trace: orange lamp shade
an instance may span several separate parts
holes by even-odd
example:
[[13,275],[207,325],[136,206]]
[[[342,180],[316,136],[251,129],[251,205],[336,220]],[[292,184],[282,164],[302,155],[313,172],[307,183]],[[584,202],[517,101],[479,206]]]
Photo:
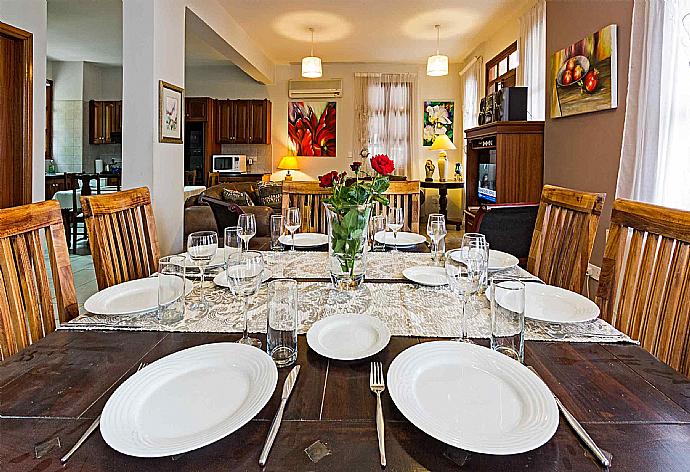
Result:
[[296,156],[287,155],[281,158],[281,159],[278,165],[278,169],[285,170],[299,170],[299,165]]

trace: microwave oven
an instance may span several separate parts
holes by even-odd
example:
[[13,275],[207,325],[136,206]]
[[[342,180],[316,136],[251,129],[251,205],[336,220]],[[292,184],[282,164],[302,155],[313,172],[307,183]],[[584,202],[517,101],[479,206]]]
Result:
[[247,173],[247,155],[213,155],[213,172],[230,173]]

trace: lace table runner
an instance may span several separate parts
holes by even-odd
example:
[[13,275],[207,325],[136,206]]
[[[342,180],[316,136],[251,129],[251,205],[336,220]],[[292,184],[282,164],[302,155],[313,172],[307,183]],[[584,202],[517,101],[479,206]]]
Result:
[[[329,282],[299,282],[299,334],[305,334],[312,324],[325,317],[341,313],[366,314],[380,318],[388,326],[393,336],[456,337],[460,336],[460,322],[461,304],[458,298],[445,288],[430,288],[408,283],[366,283],[362,289],[352,295],[334,290]],[[241,304],[228,290],[206,284],[206,297],[212,306],[206,314],[187,309],[184,319],[173,325],[164,325],[159,322],[155,313],[122,316],[106,315],[80,316],[59,329],[99,329],[193,332],[241,332],[243,327]],[[632,342],[629,338],[604,321],[599,319],[592,322],[575,324],[548,323],[526,320],[526,340],[581,342]],[[478,296],[472,307],[468,303],[467,322],[469,336],[475,338],[490,338],[490,315],[489,304],[485,296]],[[267,291],[265,283],[251,302],[249,312],[249,332],[266,332]],[[197,286],[187,298],[187,307],[198,300],[199,294]],[[296,266],[286,266],[286,270],[296,270]]]

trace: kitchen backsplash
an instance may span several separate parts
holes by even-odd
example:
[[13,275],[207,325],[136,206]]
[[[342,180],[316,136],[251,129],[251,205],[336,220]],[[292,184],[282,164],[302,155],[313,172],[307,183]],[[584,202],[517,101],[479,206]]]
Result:
[[83,109],[81,100],[55,100],[53,103],[53,159],[58,172],[82,172],[82,154],[83,148],[82,144],[83,136]]
[[268,173],[272,172],[272,149],[271,145],[222,144],[221,147],[221,154],[245,154],[249,160],[249,158],[254,160],[254,164],[248,167],[248,173]]

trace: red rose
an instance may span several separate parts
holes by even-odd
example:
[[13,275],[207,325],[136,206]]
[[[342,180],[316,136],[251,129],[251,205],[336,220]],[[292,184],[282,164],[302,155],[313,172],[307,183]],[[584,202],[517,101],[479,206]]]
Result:
[[356,161],[354,161],[350,166],[351,170],[356,173],[358,172],[362,165],[362,162]]
[[371,165],[374,170],[381,175],[388,175],[392,173],[395,168],[394,163],[387,155],[383,154],[373,156],[371,160]]
[[328,173],[318,177],[319,179],[319,185],[324,188],[332,186],[334,182],[337,182],[339,177],[337,171],[332,171]]

